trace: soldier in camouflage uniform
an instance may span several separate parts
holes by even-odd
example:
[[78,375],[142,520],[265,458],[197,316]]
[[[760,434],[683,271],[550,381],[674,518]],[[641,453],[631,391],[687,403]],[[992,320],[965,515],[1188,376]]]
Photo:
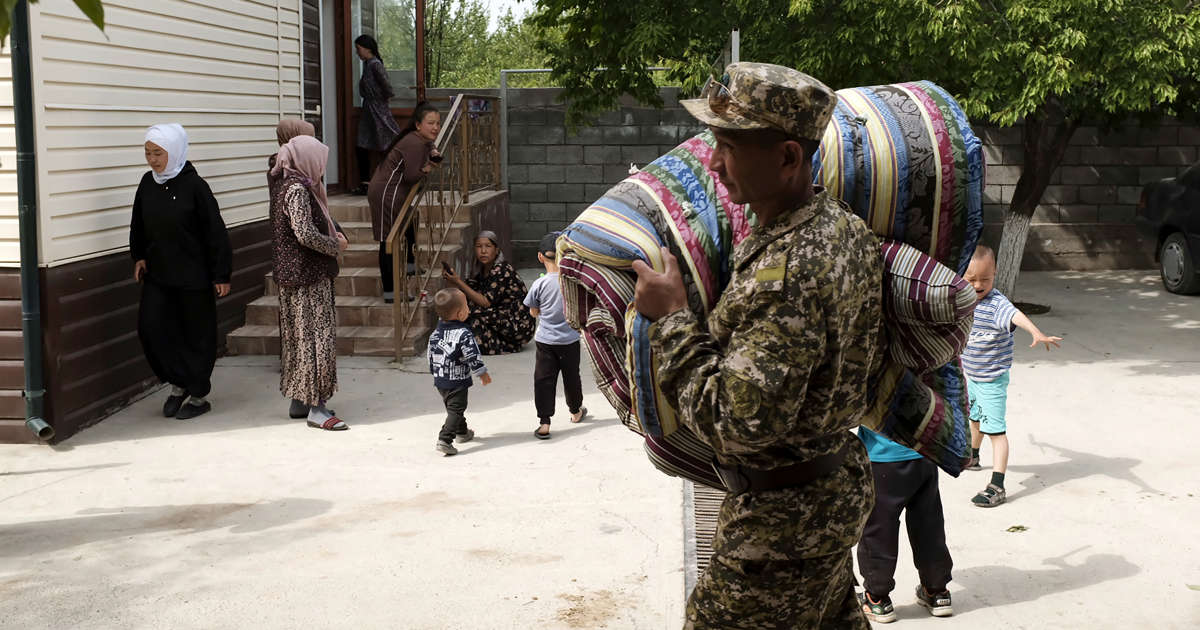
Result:
[[729,189],[732,201],[751,204],[758,224],[733,253],[734,277],[705,322],[689,309],[677,262],[667,251],[664,274],[638,262],[637,309],[655,323],[649,332],[659,360],[659,385],[676,404],[681,421],[716,451],[718,470],[731,488],[720,511],[711,565],[688,600],[686,628],[868,628],[853,591],[851,548],[858,540],[875,498],[866,450],[851,432],[867,408],[867,378],[882,362],[881,259],[877,238],[845,204],[812,185],[811,161],[838,97],[813,77],[780,66],[740,62],[729,66],[726,83],[711,82],[700,99],[683,102],[689,111],[713,130],[718,142],[710,167]]

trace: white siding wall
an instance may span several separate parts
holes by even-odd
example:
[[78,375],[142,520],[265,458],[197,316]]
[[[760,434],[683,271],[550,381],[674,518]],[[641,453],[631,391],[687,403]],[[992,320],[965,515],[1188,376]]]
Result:
[[0,266],[19,266],[19,239],[17,205],[16,159],[11,70],[11,63],[7,40],[3,41],[3,50],[0,54]]
[[[298,116],[301,107],[299,0],[105,0],[106,34],[100,33],[69,0],[41,0],[32,19],[42,264],[53,265],[127,249],[130,210],[136,186],[146,168],[142,147],[145,127],[160,122],[179,122],[187,128],[190,140],[189,158],[216,193],[226,224],[232,226],[268,216],[264,173],[267,156],[275,152],[274,127],[281,115]],[[15,233],[15,196],[5,172],[0,173],[0,265],[17,259],[6,237]],[[10,113],[7,124],[0,109],[0,157],[8,158],[12,137]],[[0,104],[11,104],[11,93],[4,94]]]

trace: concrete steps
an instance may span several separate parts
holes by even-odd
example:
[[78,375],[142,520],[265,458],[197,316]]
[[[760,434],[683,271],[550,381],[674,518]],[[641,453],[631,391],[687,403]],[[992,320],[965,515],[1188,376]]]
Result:
[[[393,327],[395,310],[391,304],[386,304],[381,297],[355,297],[339,296],[334,299],[338,327]],[[277,326],[279,321],[279,307],[278,296],[265,296],[250,303],[247,308],[246,325],[258,325]],[[436,317],[432,317],[432,309],[420,308],[413,320],[413,325],[431,327],[436,325]]]
[[[335,295],[341,297],[371,296],[378,297],[382,295],[380,273],[376,262],[369,267],[354,267],[342,266],[339,275],[334,281]],[[273,272],[265,275],[265,295],[273,296],[278,294],[278,286],[274,283]]]
[[[395,355],[394,327],[338,326],[337,333],[338,356],[372,356],[389,357]],[[243,355],[279,355],[280,334],[278,326],[258,325],[246,325],[230,333],[227,338],[228,347],[230,354]],[[410,347],[415,347],[419,340],[422,345],[431,331],[424,331],[424,338],[406,340]]]
[[[419,227],[416,246],[418,259],[422,267],[433,269],[432,278],[426,289],[427,300],[410,302],[416,309],[409,335],[397,344],[394,331],[396,309],[382,301],[382,288],[378,266],[378,245],[372,233],[369,206],[365,196],[340,195],[329,199],[330,213],[341,226],[351,244],[342,256],[340,274],[334,281],[339,355],[394,356],[398,347],[402,356],[413,356],[423,353],[427,338],[438,320],[432,306],[432,295],[445,286],[440,263],[445,262],[456,268],[473,254],[462,247],[464,232],[472,228],[466,207],[459,210],[458,222],[451,224],[445,245],[431,243],[434,238],[441,241],[441,235],[432,236],[430,231]],[[265,295],[247,306],[246,325],[227,336],[229,354],[279,354],[279,290],[272,273],[265,276]],[[439,207],[422,207],[419,220],[441,220],[443,212]],[[407,277],[408,295],[419,296],[422,278]]]
[[[350,243],[355,244],[375,244],[372,228],[370,222],[348,221],[346,222],[339,222]],[[463,232],[470,229],[471,224],[466,222],[451,223],[445,242],[457,243],[462,241]],[[416,239],[418,243],[430,243],[433,238],[440,238],[440,235],[433,235],[428,229],[418,229]]]

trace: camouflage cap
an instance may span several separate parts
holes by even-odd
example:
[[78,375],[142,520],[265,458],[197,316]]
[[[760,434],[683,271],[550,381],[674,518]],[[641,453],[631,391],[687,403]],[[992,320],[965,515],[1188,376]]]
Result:
[[680,102],[695,118],[710,126],[727,129],[776,129],[796,138],[820,141],[837,102],[837,95],[827,86],[811,76],[783,66],[761,63],[736,63],[728,66],[724,83],[709,83],[699,99],[685,100]]

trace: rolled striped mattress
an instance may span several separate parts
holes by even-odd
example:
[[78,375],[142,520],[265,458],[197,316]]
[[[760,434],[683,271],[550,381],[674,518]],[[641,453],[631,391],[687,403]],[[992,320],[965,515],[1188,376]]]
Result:
[[[882,434],[913,448],[953,475],[960,473],[969,445],[965,383],[957,359],[970,328],[975,293],[961,278],[982,230],[983,159],[981,146],[954,100],[934,84],[921,82],[839,90],[839,103],[814,162],[814,179],[849,204],[883,240],[881,251],[885,264],[884,315],[889,343],[884,366],[868,385],[873,401],[862,422]],[[732,248],[748,235],[755,221],[750,209],[731,202],[723,185],[708,169],[716,139],[706,131],[687,141],[610,189],[570,225],[557,242],[566,319],[582,332],[597,384],[626,426],[643,436],[651,462],[662,471],[722,489],[712,467],[713,450],[677,421],[671,401],[665,399],[655,382],[655,358],[647,335],[650,323],[632,307],[636,276],[630,268],[635,259],[663,269],[659,246],[665,246],[679,259],[691,309],[703,316],[715,306],[732,273]]]

